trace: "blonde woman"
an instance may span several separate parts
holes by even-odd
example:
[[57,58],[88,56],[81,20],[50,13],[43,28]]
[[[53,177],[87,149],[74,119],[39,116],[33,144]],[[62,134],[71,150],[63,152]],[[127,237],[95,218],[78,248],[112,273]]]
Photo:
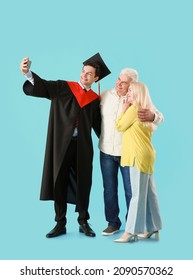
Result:
[[158,233],[162,226],[157,196],[156,188],[153,177],[155,155],[155,151],[151,142],[152,134],[155,129],[155,125],[152,123],[145,122],[140,122],[137,115],[138,109],[150,109],[152,112],[156,110],[151,100],[148,89],[145,84],[138,82],[132,82],[129,88],[126,101],[123,105],[123,111],[116,123],[117,131],[123,131],[121,161],[121,166],[127,166],[130,170],[130,175],[132,195],[124,234],[119,238],[113,241],[121,243],[128,242],[133,239],[136,241],[139,236],[143,238],[148,238],[154,235],[157,240],[159,238]]

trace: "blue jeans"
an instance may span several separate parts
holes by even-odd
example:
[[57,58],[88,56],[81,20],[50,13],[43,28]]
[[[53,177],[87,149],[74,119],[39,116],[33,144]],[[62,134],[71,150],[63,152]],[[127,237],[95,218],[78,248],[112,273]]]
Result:
[[100,152],[100,162],[103,180],[104,193],[105,215],[108,224],[117,228],[120,228],[121,224],[121,222],[119,218],[119,214],[120,208],[119,210],[118,195],[118,171],[120,167],[120,170],[122,175],[125,194],[126,201],[127,213],[128,213],[130,201],[131,199],[131,187],[130,180],[129,167],[121,167],[120,164],[120,156],[113,156]]

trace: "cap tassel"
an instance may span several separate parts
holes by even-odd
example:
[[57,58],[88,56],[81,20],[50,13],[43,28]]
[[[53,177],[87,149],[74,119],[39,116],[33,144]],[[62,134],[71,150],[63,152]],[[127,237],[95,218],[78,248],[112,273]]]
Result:
[[98,94],[100,97],[100,82],[98,82]]

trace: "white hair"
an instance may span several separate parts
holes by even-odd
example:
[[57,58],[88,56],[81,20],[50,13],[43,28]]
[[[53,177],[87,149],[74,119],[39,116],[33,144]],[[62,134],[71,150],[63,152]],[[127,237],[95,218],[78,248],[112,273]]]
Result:
[[124,70],[123,68],[120,74],[120,75],[122,74],[127,76],[132,79],[132,82],[137,82],[139,77],[138,73],[135,69],[129,68],[125,68]]

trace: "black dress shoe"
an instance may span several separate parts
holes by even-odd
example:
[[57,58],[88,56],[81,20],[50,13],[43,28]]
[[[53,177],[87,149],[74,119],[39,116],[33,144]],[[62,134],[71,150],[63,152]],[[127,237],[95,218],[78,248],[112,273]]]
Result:
[[87,236],[91,237],[95,237],[97,235],[95,233],[88,224],[89,223],[84,223],[86,224],[81,224],[79,227],[79,232],[83,233]]
[[45,236],[48,238],[56,237],[60,235],[66,234],[66,227],[62,224],[58,224]]

